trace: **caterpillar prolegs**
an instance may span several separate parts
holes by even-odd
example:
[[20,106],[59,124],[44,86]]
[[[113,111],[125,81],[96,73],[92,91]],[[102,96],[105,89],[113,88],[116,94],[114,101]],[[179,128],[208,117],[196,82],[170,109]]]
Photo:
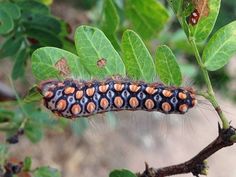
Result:
[[197,102],[193,89],[189,88],[179,88],[168,86],[158,83],[147,83],[139,81],[135,82],[110,79],[104,81],[81,81],[71,80],[59,81],[57,80],[45,81],[40,84],[39,89],[43,97],[45,106],[57,115],[69,118],[81,117],[88,116],[109,111],[132,110],[157,111],[168,114],[173,113],[178,113],[183,114],[187,112],[189,108],[191,108],[195,106]]

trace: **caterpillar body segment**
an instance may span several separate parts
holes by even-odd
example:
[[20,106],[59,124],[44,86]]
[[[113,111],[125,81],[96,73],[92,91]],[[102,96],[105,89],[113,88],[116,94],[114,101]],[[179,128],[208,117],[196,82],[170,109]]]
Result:
[[191,108],[195,106],[197,102],[194,91],[190,88],[179,88],[167,86],[159,83],[155,83],[135,82],[109,79],[105,81],[90,81],[86,82],[84,81],[69,80],[61,81],[55,80],[45,81],[40,84],[39,90],[43,96],[45,106],[54,113],[60,116],[68,118],[72,118],[90,116],[99,113],[110,111],[130,110],[133,111],[137,110],[152,111],[158,111],[167,114],[175,113],[184,114]]

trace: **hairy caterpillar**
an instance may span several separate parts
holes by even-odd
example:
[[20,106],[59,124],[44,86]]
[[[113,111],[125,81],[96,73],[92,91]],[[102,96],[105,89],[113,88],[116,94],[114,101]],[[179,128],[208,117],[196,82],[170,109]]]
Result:
[[69,118],[81,117],[88,116],[109,111],[132,110],[158,111],[166,114],[175,113],[185,114],[189,109],[196,105],[197,101],[195,97],[195,94],[192,88],[180,88],[165,86],[159,83],[147,83],[139,81],[135,82],[132,82],[124,80],[119,80],[109,79],[105,81],[83,81],[69,80],[61,81],[55,80],[45,81],[40,84],[39,90],[43,96],[45,106],[57,115]]

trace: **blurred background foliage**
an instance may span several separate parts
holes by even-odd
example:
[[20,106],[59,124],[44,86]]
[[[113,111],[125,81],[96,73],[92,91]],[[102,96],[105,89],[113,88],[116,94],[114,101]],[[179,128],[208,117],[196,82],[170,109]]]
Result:
[[[169,46],[176,55],[179,61],[183,75],[188,76],[187,80],[194,81],[193,86],[199,88],[203,87],[203,79],[196,67],[193,52],[187,41],[186,37],[167,2],[163,0],[156,1],[152,0],[139,1],[127,0],[66,0],[68,1],[60,0],[55,1],[51,0],[0,0],[0,60],[2,73],[0,84],[0,131],[4,132],[5,142],[0,147],[0,174],[7,171],[12,174],[19,174],[12,171],[13,167],[6,168],[9,159],[6,152],[9,144],[17,144],[23,133],[32,143],[36,143],[42,139],[46,129],[61,131],[65,130],[78,135],[82,134],[88,125],[87,120],[81,119],[77,119],[72,123],[64,119],[57,120],[53,119],[51,114],[43,110],[38,102],[32,102],[33,97],[39,97],[39,95],[32,95],[31,93],[35,94],[30,87],[35,82],[28,66],[30,65],[32,52],[40,47],[47,46],[52,46],[60,48],[76,53],[73,39],[73,35],[76,27],[83,24],[88,24],[102,29],[117,51],[121,50],[120,45],[121,37],[123,33],[127,28],[135,31],[141,36],[153,56],[157,45],[165,44]],[[229,73],[228,65],[223,68],[210,73],[214,87],[224,95],[236,101],[236,88],[233,83],[235,82],[235,74]],[[215,26],[213,33],[231,21],[236,19],[236,0],[222,1],[220,13]],[[35,176],[40,176],[40,173],[49,173],[53,176],[59,176],[55,170],[44,167],[32,170],[29,164],[30,158],[26,158],[23,162],[10,162],[23,170],[24,173],[33,172]],[[65,17],[67,12],[57,11],[55,5],[61,3],[74,7],[75,11],[81,11],[82,14],[79,25]],[[4,62],[8,60],[12,63],[11,68],[4,68]],[[203,48],[205,44],[204,42],[197,45]],[[25,94],[29,89],[28,96],[24,99]],[[110,120],[115,120],[112,115]]]

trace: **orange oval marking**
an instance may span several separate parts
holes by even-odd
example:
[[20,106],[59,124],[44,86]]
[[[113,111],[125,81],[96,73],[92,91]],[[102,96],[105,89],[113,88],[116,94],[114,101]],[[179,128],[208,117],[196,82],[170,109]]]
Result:
[[137,98],[135,97],[131,97],[129,101],[129,103],[132,108],[136,108],[139,104],[139,102]]
[[67,87],[66,89],[65,87],[64,93],[66,94],[70,94],[74,93],[75,89],[74,87]]
[[197,104],[197,100],[195,99],[193,99],[192,102],[192,106],[195,106]]
[[122,91],[124,87],[124,84],[120,84],[116,83],[115,85],[114,83],[114,89],[117,91]]
[[56,106],[57,110],[61,111],[65,109],[67,105],[67,104],[66,100],[60,99],[62,100],[59,100]]
[[187,98],[187,97],[186,93],[180,92],[179,91],[178,97],[183,100]]
[[76,115],[80,113],[81,112],[81,108],[79,104],[76,104],[72,106],[71,111],[73,115]]
[[141,87],[137,85],[133,84],[132,83],[129,87],[130,91],[135,92],[137,92]]
[[152,87],[148,87],[145,89],[147,93],[151,95],[155,93],[156,91],[157,93],[157,89],[156,89]]
[[88,88],[86,91],[86,94],[89,96],[93,96],[95,91],[95,88],[93,86],[92,88]]
[[123,105],[123,99],[119,96],[117,97],[115,97],[114,102],[115,106],[119,108]]
[[171,91],[167,90],[163,90],[162,93],[165,97],[171,97],[173,94]]
[[109,87],[108,85],[103,85],[99,86],[99,91],[103,93],[107,92],[107,91]]
[[80,90],[76,92],[76,99],[81,99],[83,96],[83,92],[84,91]]
[[87,106],[87,111],[90,113],[94,112],[96,107],[96,106],[93,102],[89,102]]
[[154,105],[154,104],[153,100],[149,99],[148,98],[145,102],[145,107],[149,110],[153,109]]
[[183,113],[187,112],[188,108],[187,104],[183,104],[179,106],[179,111]]
[[54,95],[52,91],[47,91],[43,93],[43,96],[47,98],[50,98]]
[[168,102],[164,102],[162,105],[162,110],[165,112],[169,112],[171,110],[171,106]]
[[109,103],[107,99],[106,98],[102,98],[100,102],[100,106],[105,110],[109,105]]

